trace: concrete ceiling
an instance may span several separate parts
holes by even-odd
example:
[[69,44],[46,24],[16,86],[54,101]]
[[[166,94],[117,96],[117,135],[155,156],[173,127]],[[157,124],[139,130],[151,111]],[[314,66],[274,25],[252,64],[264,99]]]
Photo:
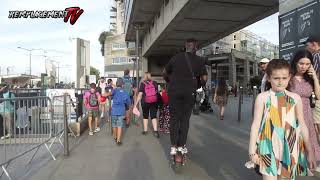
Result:
[[[150,26],[152,21],[157,14],[160,10],[160,9],[162,2],[161,0],[131,0],[135,2],[134,3],[133,7],[132,16],[129,18],[132,19],[132,20],[129,25],[126,37],[127,42],[128,41],[135,41],[135,33],[134,24],[137,23],[143,23],[145,27]],[[142,32],[141,34],[143,37],[144,32]]]
[[[196,38],[199,42],[201,47],[205,46],[222,38],[251,24],[271,15],[278,12],[279,0],[190,0],[176,17],[174,18],[144,55],[147,56],[158,54],[172,54],[183,48],[185,40],[189,38]],[[159,0],[136,0],[133,10],[133,15],[131,19],[137,22],[144,22],[144,29],[148,29],[154,17],[158,13],[163,2]],[[135,41],[135,32],[132,23],[129,27],[126,37],[127,40],[131,41]],[[145,31],[143,31],[140,37],[144,36]]]

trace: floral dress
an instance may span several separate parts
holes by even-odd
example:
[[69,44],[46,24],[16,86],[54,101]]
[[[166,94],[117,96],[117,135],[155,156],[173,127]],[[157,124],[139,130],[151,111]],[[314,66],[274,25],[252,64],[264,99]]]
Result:
[[162,91],[162,95],[161,97],[163,102],[163,106],[160,108],[159,117],[159,128],[160,132],[169,133],[170,123],[169,124],[170,118],[170,112],[168,102],[168,97],[165,90]]
[[303,79],[299,82],[294,76],[290,82],[290,86],[289,91],[293,92],[301,96],[303,107],[303,112],[305,123],[308,129],[311,143],[313,149],[314,151],[316,161],[320,161],[320,147],[317,141],[317,137],[316,132],[314,125],[314,121],[311,108],[310,106],[310,102],[309,98],[312,94],[313,88],[307,81]]
[[269,96],[265,104],[265,108],[259,132],[257,144],[257,152],[261,159],[260,167],[259,170],[261,174],[268,176],[279,176],[283,178],[295,179],[296,176],[306,176],[308,171],[307,167],[307,159],[306,159],[304,143],[300,126],[295,113],[296,102],[293,98],[287,95],[286,91],[278,93],[269,90]]

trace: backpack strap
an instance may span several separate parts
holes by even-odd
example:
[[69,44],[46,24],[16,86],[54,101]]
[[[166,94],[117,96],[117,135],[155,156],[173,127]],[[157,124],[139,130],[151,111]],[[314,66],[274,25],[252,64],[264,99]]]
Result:
[[194,74],[193,69],[191,65],[191,63],[189,55],[186,53],[185,54],[187,64],[192,76],[192,79],[196,79]]

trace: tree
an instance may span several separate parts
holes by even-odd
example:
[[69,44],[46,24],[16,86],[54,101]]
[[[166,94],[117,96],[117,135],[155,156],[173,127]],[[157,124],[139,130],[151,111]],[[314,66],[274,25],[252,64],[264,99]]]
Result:
[[100,77],[100,73],[99,70],[91,66],[90,67],[90,75],[96,75],[96,79],[97,81]]
[[104,55],[104,45],[106,38],[106,37],[114,35],[110,32],[108,31],[103,31],[100,35],[98,41],[99,39],[99,41],[101,45],[101,51],[103,57]]

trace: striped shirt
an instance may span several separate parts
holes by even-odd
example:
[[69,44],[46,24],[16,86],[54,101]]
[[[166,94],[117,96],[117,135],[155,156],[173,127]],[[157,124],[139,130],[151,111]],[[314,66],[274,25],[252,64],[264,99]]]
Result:
[[314,68],[317,73],[320,71],[320,51],[316,51],[318,52],[313,53],[313,58]]

